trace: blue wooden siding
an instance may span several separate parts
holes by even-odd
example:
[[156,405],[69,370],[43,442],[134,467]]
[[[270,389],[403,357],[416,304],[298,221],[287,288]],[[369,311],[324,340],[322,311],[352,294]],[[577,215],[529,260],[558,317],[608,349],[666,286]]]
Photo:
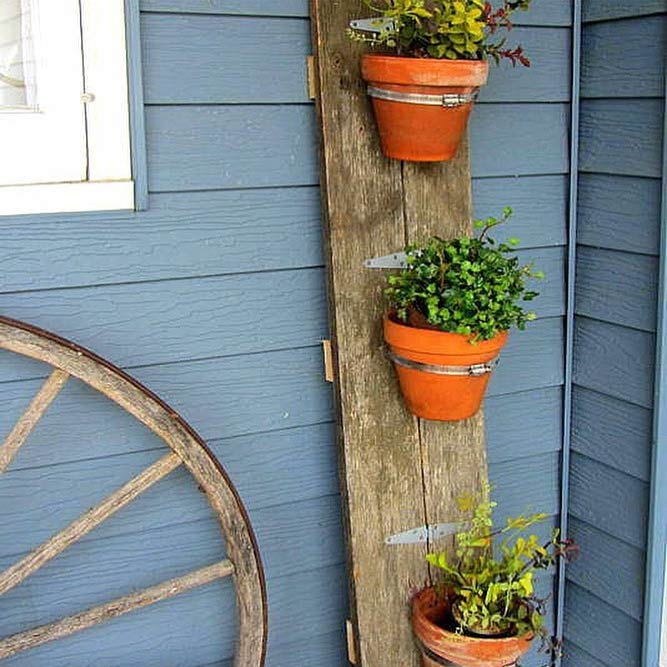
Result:
[[667,44],[666,4],[662,0],[628,3],[601,1],[585,3],[583,40],[579,226],[577,242],[576,320],[570,497],[571,535],[581,544],[582,558],[568,568],[565,617],[566,667],[640,666],[641,658],[642,624],[651,455],[653,392],[661,195],[664,55]]
[[[183,413],[225,464],[249,509],[266,563],[270,612],[269,667],[304,665],[339,667],[345,663],[343,631],[347,602],[330,386],[323,382],[319,341],[328,335],[320,231],[316,122],[305,88],[305,57],[310,51],[306,0],[143,0],[141,19],[150,197],[148,210],[138,213],[0,218],[2,275],[0,306],[3,314],[30,321],[75,339],[126,368]],[[516,514],[527,507],[548,512],[554,525],[559,511],[559,458],[562,440],[564,261],[566,243],[571,2],[539,0],[513,33],[531,52],[534,68],[494,71],[473,119],[473,184],[477,213],[485,217],[511,204],[517,212],[507,235],[522,238],[522,256],[547,272],[536,307],[540,318],[524,333],[513,335],[486,401],[491,476],[503,514]],[[6,597],[0,598],[0,635],[71,612],[217,559],[224,547],[202,497],[186,475],[178,471]],[[0,567],[18,557],[155,459],[162,445],[131,418],[78,383],[70,382],[0,485]],[[90,665],[230,666],[235,626],[230,587],[211,586],[6,662],[12,667]],[[0,354],[0,423],[5,429],[33,395],[48,369]],[[554,583],[547,577],[539,583],[547,594]],[[539,666],[543,659],[532,656],[527,667]]]

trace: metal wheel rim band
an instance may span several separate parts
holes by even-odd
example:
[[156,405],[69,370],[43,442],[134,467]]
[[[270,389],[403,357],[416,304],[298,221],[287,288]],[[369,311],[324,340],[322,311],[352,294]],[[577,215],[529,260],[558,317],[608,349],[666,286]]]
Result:
[[390,360],[400,366],[410,369],[442,376],[470,376],[474,377],[481,376],[491,373],[495,368],[499,361],[499,356],[489,362],[464,366],[444,366],[427,364],[402,357],[389,350],[387,354]]
[[440,95],[403,92],[390,90],[369,86],[367,90],[369,96],[378,99],[403,103],[434,106],[440,106],[446,108],[453,108],[476,102],[478,96],[478,89],[470,93],[459,94],[451,93]]

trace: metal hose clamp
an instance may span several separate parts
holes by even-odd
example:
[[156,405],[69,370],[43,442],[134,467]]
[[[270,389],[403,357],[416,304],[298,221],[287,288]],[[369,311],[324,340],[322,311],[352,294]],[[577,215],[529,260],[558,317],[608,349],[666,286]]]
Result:
[[485,375],[491,373],[499,363],[499,357],[494,358],[489,362],[467,366],[447,366],[427,364],[399,356],[392,351],[388,350],[388,357],[397,365],[407,368],[433,374],[447,376],[469,376],[476,377]]
[[449,93],[440,95],[432,94],[413,93],[382,89],[374,86],[369,86],[367,90],[369,96],[378,99],[404,103],[435,106],[440,106],[446,108],[453,108],[475,102],[478,97],[478,88],[472,92],[459,94],[455,93]]

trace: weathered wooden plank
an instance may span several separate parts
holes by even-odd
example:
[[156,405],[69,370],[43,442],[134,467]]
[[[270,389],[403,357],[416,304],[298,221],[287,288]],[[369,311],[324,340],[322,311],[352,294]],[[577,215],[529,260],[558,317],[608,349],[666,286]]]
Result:
[[651,177],[660,177],[662,168],[661,157],[661,141],[663,122],[663,101],[656,99],[634,99],[630,100],[583,100],[581,107],[581,137],[580,170],[586,172]]
[[[267,4],[264,0],[141,0],[141,9],[145,12],[151,11],[164,12],[243,15],[256,16],[283,16],[287,17],[298,16],[305,17],[309,16],[307,0],[279,0]],[[539,0],[533,4],[530,12],[518,14],[516,25],[560,26],[571,26],[571,3],[567,0]]]
[[1,290],[5,292],[26,290],[213,275],[314,266],[322,264],[319,191],[313,187],[302,188],[178,193],[151,196],[149,210],[132,214],[120,213],[2,218],[3,243],[0,251],[4,269]]
[[[604,664],[609,666],[618,665],[625,667],[639,667],[641,660],[641,624],[627,615],[587,592],[575,584],[570,583],[566,598],[565,632],[568,638],[578,646]],[[573,667],[585,667],[576,663],[571,663]],[[591,632],[591,627],[595,628],[595,632]]]
[[14,426],[0,446],[0,473],[5,472],[7,468],[15,457],[29,435],[50,405],[60,392],[69,377],[68,373],[56,368],[47,379],[32,400],[25,412],[23,412]]
[[650,479],[652,429],[652,417],[651,410],[589,390],[575,386],[573,404],[572,446],[575,451],[645,481]]
[[652,332],[656,330],[656,304],[658,297],[658,259],[654,257],[609,250],[580,247],[577,256],[577,269],[576,288],[577,292],[576,309],[577,314],[621,325]]
[[576,384],[648,408],[652,407],[653,397],[653,383],[655,342],[653,334],[620,326],[579,317],[576,324],[574,362],[574,380]]
[[623,540],[639,548],[645,548],[648,507],[648,484],[605,465],[574,452],[572,460],[571,475],[570,514],[575,517],[592,525],[619,539]]
[[[251,273],[239,275],[146,283],[10,294],[3,297],[3,310],[14,317],[54,331],[95,349],[100,354],[124,366],[159,364],[192,359],[252,353],[312,345],[327,337],[324,276],[322,268],[290,271]],[[532,250],[525,252],[557,271],[557,249],[545,256]],[[557,284],[546,287],[553,300],[548,307],[551,312],[560,308]],[[132,345],[128,345],[128,322],[132,322]]]
[[[306,57],[311,52],[308,23],[301,20],[182,14],[146,14],[142,21],[144,80],[146,101],[150,104],[251,103],[309,103],[306,77]],[[570,57],[569,30],[565,28],[515,28],[511,40],[523,45],[535,64],[532,68],[514,68],[509,64],[492,70],[488,86],[482,90],[482,102],[569,101],[569,75],[562,62]],[[188,72],[186,77],[174,78],[174,71]]]
[[[148,106],[146,116],[149,169],[149,187],[152,192],[259,187],[312,185],[318,182],[315,145],[314,113],[311,105],[237,105],[227,106],[208,105],[204,106]],[[568,118],[567,104],[528,104],[479,105],[472,118],[473,174],[477,177],[516,175],[563,174],[568,172]],[[376,132],[369,118],[368,131]],[[487,150],[491,143],[496,147],[494,151]]]
[[[247,18],[240,16],[233,16],[146,14],[141,21],[145,95],[148,104],[209,103],[309,103],[306,74],[306,57],[310,52],[309,23],[300,19]],[[175,77],[174,72],[181,72],[182,76]]]
[[182,460],[176,453],[172,452],[164,456],[102,501],[87,511],[65,528],[43,543],[15,564],[0,573],[0,594],[5,593],[22,582],[27,577],[98,526],[181,465]]
[[583,8],[583,17],[585,22],[600,21],[629,17],[647,15],[658,13],[662,13],[667,11],[667,0],[635,0],[631,3],[621,0],[606,0],[603,2],[585,2]]
[[154,586],[128,595],[49,624],[44,625],[4,638],[0,640],[0,658],[6,658],[31,649],[48,642],[56,640],[89,628],[117,617],[181,594],[233,574],[234,568],[231,562],[226,560]]
[[643,611],[643,592],[645,577],[645,551],[615,538],[587,523],[573,519],[569,527],[569,534],[580,548],[581,557],[567,567],[567,575],[568,579],[613,606],[641,622]]
[[[664,53],[667,43],[667,25],[662,16],[598,23],[587,26],[583,31],[582,74],[581,84],[583,98],[625,98],[662,97],[664,89],[664,75],[661,58],[655,57],[655,53]],[[618,44],[625,44],[623,49],[618,49]],[[651,48],[647,49],[647,43]]]
[[579,193],[579,218],[577,239],[578,243],[592,246],[654,255],[658,254],[660,221],[661,181],[657,179],[626,177],[597,174],[581,174]]

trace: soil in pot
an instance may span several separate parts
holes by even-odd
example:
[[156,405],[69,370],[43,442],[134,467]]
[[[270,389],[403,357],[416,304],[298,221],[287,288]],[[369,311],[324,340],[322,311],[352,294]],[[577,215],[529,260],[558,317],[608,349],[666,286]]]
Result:
[[527,652],[530,647],[533,637],[529,635],[497,638],[484,638],[457,634],[448,599],[439,598],[432,587],[423,590],[414,597],[412,603],[412,619],[414,632],[421,652],[423,667],[441,667],[443,660],[458,667],[508,667],[515,664],[520,657]]
[[378,127],[383,153],[388,157],[400,160],[434,162],[454,159],[466,129],[478,88],[485,84],[488,76],[488,65],[487,61],[444,60],[428,58],[409,58],[389,55],[365,54],[362,58],[362,76],[367,82]]
[[[442,421],[458,421],[472,417],[480,408],[491,374],[486,368],[496,360],[507,340],[508,332],[503,332],[489,340],[473,343],[469,336],[444,332],[438,329],[410,326],[399,321],[394,313],[389,313],[384,320],[384,335],[390,349],[390,355],[394,363],[406,405],[413,414],[424,419]],[[476,374],[470,374],[470,367],[477,368]]]

